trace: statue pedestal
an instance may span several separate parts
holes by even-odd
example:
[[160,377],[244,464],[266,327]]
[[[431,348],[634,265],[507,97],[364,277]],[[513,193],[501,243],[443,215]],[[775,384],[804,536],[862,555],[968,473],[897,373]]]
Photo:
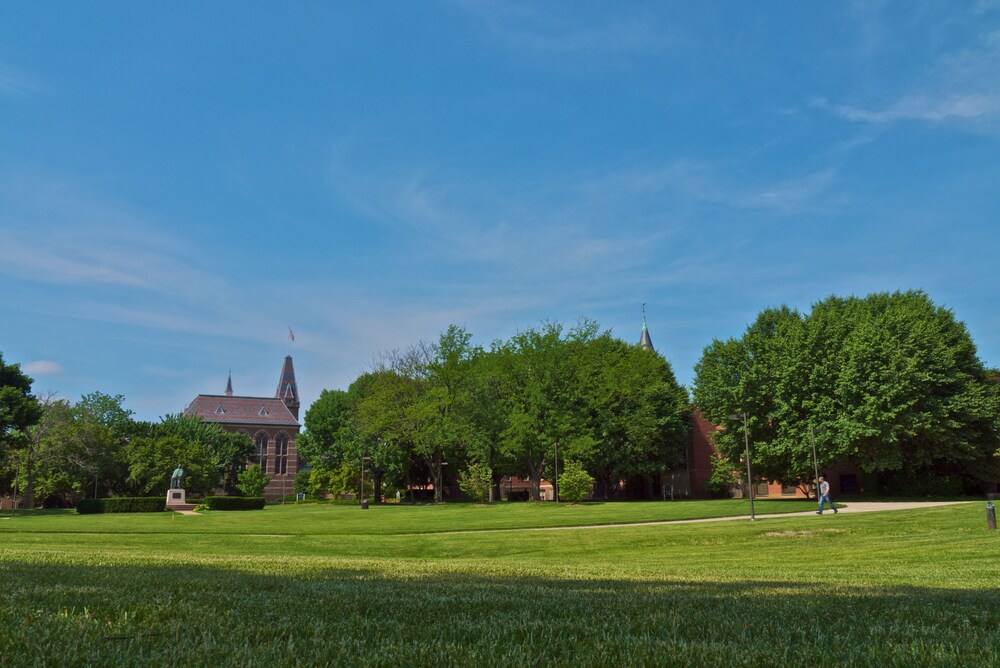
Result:
[[187,505],[185,491],[182,487],[181,489],[169,489],[166,498],[166,507],[169,508],[172,506]]

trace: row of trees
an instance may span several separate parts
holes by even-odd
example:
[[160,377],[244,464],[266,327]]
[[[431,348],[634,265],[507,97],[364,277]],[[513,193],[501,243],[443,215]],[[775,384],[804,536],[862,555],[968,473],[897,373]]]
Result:
[[239,478],[255,448],[248,436],[232,433],[195,418],[170,414],[157,423],[133,420],[132,411],[123,407],[124,396],[92,392],[74,403],[50,396],[39,398],[30,393],[31,379],[22,373],[17,364],[5,365],[0,355],[0,494],[10,494],[17,489],[26,507],[34,507],[36,501],[52,504],[70,503],[84,497],[161,495],[167,489],[171,472],[179,465],[185,469],[187,490],[200,495],[222,486],[228,494],[237,489]]
[[847,460],[876,477],[881,492],[901,491],[945,478],[973,493],[1000,479],[1000,384],[989,380],[997,374],[984,368],[967,329],[949,310],[936,306],[924,292],[876,293],[863,298],[831,297],[816,304],[807,316],[785,306],[762,311],[740,339],[716,340],[707,346],[695,369],[694,401],[708,420],[730,428],[716,434],[715,444],[732,466],[740,467],[744,450],[743,422],[728,420],[731,414],[747,412],[755,475],[791,485],[813,479],[813,438],[821,466]]
[[471,479],[488,471],[495,499],[502,476],[515,475],[531,481],[531,499],[539,499],[541,478],[552,478],[557,446],[560,461],[575,460],[594,476],[606,496],[624,479],[661,474],[682,462],[689,429],[690,412],[686,390],[678,384],[668,362],[654,352],[617,340],[590,320],[568,330],[551,323],[494,343],[489,350],[473,345],[468,330],[451,325],[434,344],[424,342],[383,356],[345,390],[325,390],[305,414],[306,431],[298,440],[299,453],[313,466],[313,480],[348,480],[351,467],[365,463],[377,491],[386,483],[409,487],[427,480],[433,484],[436,500],[441,500],[446,477]]

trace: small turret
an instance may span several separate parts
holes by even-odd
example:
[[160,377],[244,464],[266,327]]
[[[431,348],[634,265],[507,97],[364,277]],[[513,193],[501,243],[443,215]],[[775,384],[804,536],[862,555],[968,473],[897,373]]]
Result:
[[231,377],[231,369],[227,380],[227,384],[225,392],[225,396],[229,397],[233,396],[233,391]]

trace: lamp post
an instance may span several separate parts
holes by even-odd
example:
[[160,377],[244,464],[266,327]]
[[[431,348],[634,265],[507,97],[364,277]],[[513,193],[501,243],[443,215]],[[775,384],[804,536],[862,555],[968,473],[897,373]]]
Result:
[[555,467],[553,485],[554,496],[554,500],[557,504],[559,502],[558,481],[558,451],[559,443],[557,440],[554,444],[554,449],[555,453],[554,460],[554,469]]
[[749,493],[751,517],[751,521],[755,521],[754,500],[751,466],[750,457],[748,428],[747,415],[745,412],[728,415],[730,420],[734,420],[743,419],[745,442],[745,452],[747,468],[747,488]]
[[816,443],[816,436],[821,430],[815,427],[811,429],[812,448],[814,463],[814,472],[815,474],[814,483],[816,491],[816,498],[819,499],[818,488],[818,480],[819,476],[818,471],[818,461]]

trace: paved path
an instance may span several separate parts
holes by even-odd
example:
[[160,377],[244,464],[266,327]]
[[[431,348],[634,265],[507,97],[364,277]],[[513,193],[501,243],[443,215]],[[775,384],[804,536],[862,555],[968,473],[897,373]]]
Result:
[[[697,523],[750,520],[750,515],[742,515],[695,519],[667,520],[641,522],[591,525],[544,527],[530,527],[466,530],[413,534],[404,534],[424,536],[452,534],[495,532],[549,531],[584,529],[596,529]],[[840,513],[852,514],[857,513],[908,510],[968,503],[968,501],[884,502],[852,502],[839,507]],[[755,515],[757,520],[775,518],[806,516],[816,516],[816,511],[811,510],[799,512]],[[835,514],[831,511],[826,510],[823,516]],[[817,515],[817,520],[822,519]]]
[[[837,509],[841,512],[846,514],[917,509],[968,503],[968,501],[937,501],[915,502],[883,502],[850,502]],[[596,529],[600,528],[698,523],[743,520],[751,520],[749,515],[677,520],[667,520],[646,522],[594,525],[548,527],[524,529],[531,530]],[[802,511],[802,512],[767,514],[756,514],[756,520],[764,519],[816,515],[816,511]],[[833,515],[833,511],[825,510],[823,515]]]

